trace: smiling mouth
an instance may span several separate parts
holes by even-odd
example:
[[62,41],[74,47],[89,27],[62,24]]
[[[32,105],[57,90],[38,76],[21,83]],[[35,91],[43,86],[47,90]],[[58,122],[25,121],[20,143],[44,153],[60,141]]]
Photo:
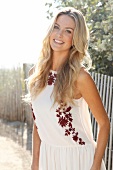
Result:
[[54,42],[59,44],[63,44],[65,42],[58,40],[54,39]]

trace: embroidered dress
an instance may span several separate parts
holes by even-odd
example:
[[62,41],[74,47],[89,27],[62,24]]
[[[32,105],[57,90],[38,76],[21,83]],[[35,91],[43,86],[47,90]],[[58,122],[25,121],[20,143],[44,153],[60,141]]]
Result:
[[[51,69],[48,79],[48,84],[44,90],[37,96],[35,100],[32,101],[32,108],[34,120],[36,124],[41,141],[40,150],[39,166],[39,170],[90,170],[93,162],[96,145],[93,139],[91,124],[89,111],[88,110],[88,106],[84,99],[82,97],[79,99],[73,99],[75,104],[75,105],[69,103],[65,106],[62,102],[62,107],[61,107],[56,104],[52,107],[53,103],[53,99],[51,96],[54,86],[55,81],[57,77],[57,72],[52,70]],[[105,170],[106,169],[104,163],[102,161],[101,170]]]

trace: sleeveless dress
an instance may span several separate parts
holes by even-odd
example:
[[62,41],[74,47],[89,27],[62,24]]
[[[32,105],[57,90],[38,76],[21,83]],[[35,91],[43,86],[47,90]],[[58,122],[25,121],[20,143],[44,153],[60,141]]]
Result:
[[[90,116],[87,103],[86,102],[82,96],[80,99],[73,99],[73,100],[75,104],[74,105],[69,103],[67,105],[63,105],[63,102],[61,107],[56,104],[53,107],[53,99],[51,95],[53,90],[54,84],[57,77],[57,72],[52,70],[51,69],[49,75],[48,79],[48,83],[44,90],[33,100],[32,101],[32,105],[33,117],[36,124],[41,141],[40,149],[39,166],[39,170],[90,170],[93,162],[96,145],[96,144],[93,139],[90,117]],[[103,161],[102,160],[101,170],[106,170],[105,166]]]

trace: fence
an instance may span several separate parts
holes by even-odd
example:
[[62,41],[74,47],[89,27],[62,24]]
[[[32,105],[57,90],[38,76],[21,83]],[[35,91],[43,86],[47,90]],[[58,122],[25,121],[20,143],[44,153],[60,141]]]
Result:
[[0,118],[2,118],[10,120],[23,120],[22,115],[23,117],[22,113],[23,113],[21,100],[20,99],[21,94],[22,96],[21,79],[21,71],[19,67],[18,68],[8,69],[1,68],[0,71],[0,100],[1,98],[0,107]]
[[[6,119],[12,121],[13,121],[17,120],[27,122],[31,127],[32,125],[32,118],[31,111],[29,106],[22,102],[22,100],[21,96],[25,94],[26,89],[25,85],[24,80],[29,75],[27,73],[29,69],[32,65],[29,66],[23,65],[23,68],[19,67],[11,69],[0,69],[0,100],[1,98],[0,105],[0,118]],[[107,76],[102,74],[92,73],[91,74],[96,84],[100,94],[102,100],[109,117],[111,125],[109,140],[105,153],[105,157],[104,157],[107,170],[113,170],[113,77]],[[94,135],[94,139],[98,138],[97,137],[97,124],[95,120],[91,114],[92,126]]]
[[[99,92],[104,105],[109,117],[111,126],[110,129],[109,141],[107,145],[104,158],[107,170],[113,170],[113,77],[112,77],[105,75],[101,74],[97,73],[99,74],[93,72],[92,74],[91,72],[91,75],[95,82]],[[95,120],[91,114],[92,125],[93,129],[94,139],[98,138],[97,137],[97,124]]]
[[22,101],[22,97],[25,93],[25,89],[24,74],[22,68],[23,67],[18,66],[17,67],[9,69],[4,68],[0,68],[0,118],[11,121],[19,121],[26,122],[30,125],[32,125],[32,118],[30,110],[28,105],[26,104]]

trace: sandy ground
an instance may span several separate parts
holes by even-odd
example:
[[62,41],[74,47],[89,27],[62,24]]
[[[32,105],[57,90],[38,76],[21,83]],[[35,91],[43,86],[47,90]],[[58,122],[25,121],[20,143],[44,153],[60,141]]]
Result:
[[[17,135],[17,129],[20,130],[20,126],[17,127],[17,123],[19,125],[17,122],[11,126],[13,124],[9,124],[11,125],[4,123],[6,124],[0,122],[0,130],[1,128],[0,132],[3,132],[1,133],[0,134],[0,170],[30,170],[31,162],[31,146],[28,147],[30,148],[28,150],[26,134],[26,129],[25,127],[23,132],[24,132],[22,136],[20,134],[22,133],[18,133]],[[29,140],[31,140],[31,134],[28,135],[30,135]],[[31,143],[31,141],[29,141],[29,146]],[[15,131],[16,128],[16,133],[14,133]],[[9,134],[8,132],[9,130]],[[12,136],[11,134],[12,132]]]
[[23,148],[19,145],[10,139],[5,137],[0,137],[0,170],[30,170],[31,157],[30,153]]

